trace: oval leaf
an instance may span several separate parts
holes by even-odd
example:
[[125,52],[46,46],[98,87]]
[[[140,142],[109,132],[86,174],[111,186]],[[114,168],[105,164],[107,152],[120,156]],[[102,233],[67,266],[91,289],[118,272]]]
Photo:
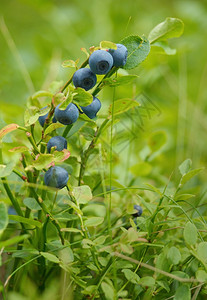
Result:
[[60,261],[55,255],[47,252],[40,252],[41,255],[48,260],[54,263],[59,263]]
[[19,128],[20,126],[17,124],[11,124],[7,125],[0,130],[0,139],[2,139],[6,134],[15,130]]
[[175,295],[174,300],[190,300],[191,298],[191,294],[189,286],[185,285],[182,285],[178,287]]
[[184,228],[184,238],[186,242],[190,245],[195,245],[197,240],[197,229],[194,224],[193,225],[190,221],[188,222],[187,222]]
[[104,218],[102,217],[89,217],[91,218],[86,218],[88,219],[84,222],[85,226],[90,227],[96,226],[102,224],[104,220]]
[[73,190],[73,194],[75,198],[79,204],[85,204],[89,202],[92,198],[92,195],[90,187],[86,185],[82,185],[82,186],[75,187]]
[[155,42],[156,41],[162,41],[167,39],[172,38],[178,37],[182,35],[184,29],[184,25],[182,21],[180,19],[176,18],[171,18],[167,17],[165,21],[159,24],[155,27],[153,28],[148,37],[151,44]]
[[33,226],[40,228],[42,227],[42,224],[38,221],[32,219],[19,216],[15,215],[9,215],[9,219],[15,221],[22,223],[23,223]]
[[140,63],[144,61],[148,55],[150,51],[150,44],[147,38],[144,37],[142,38],[138,36],[133,35],[125,38],[121,41],[121,44],[125,45],[127,47],[128,51],[127,61],[124,67],[124,69],[131,69],[137,67]]
[[[118,115],[129,110],[130,109],[136,106],[139,106],[139,104],[136,100],[126,99],[119,99],[114,102],[114,108],[113,113],[114,115]],[[111,116],[112,112],[112,103],[109,108],[109,113]]]

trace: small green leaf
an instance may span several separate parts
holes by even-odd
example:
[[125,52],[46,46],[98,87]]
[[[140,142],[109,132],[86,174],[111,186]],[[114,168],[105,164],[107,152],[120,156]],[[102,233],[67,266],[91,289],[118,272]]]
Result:
[[108,41],[101,41],[100,44],[100,48],[103,49],[115,49],[116,50],[117,49],[117,45],[115,43]]
[[40,228],[42,227],[42,224],[38,221],[34,220],[30,218],[27,218],[15,215],[9,215],[9,219],[15,221],[22,223],[23,223],[33,226]]
[[33,124],[38,120],[39,116],[42,116],[48,113],[50,109],[50,107],[47,107],[40,109],[36,107],[30,107],[25,110],[24,118],[25,126],[29,126]]
[[0,236],[2,232],[6,229],[8,222],[8,214],[6,205],[2,202],[0,202]]
[[33,210],[41,210],[41,207],[40,206],[34,198],[27,197],[29,198],[25,198],[23,201],[24,205],[30,209]]
[[185,161],[181,163],[179,167],[179,172],[180,170],[181,175],[183,175],[189,172],[191,168],[192,164],[192,163],[191,159],[186,159]]
[[207,282],[207,272],[206,272],[203,270],[198,270],[196,273],[196,279],[202,282]]
[[52,98],[53,96],[54,95],[50,92],[48,91],[37,91],[39,92],[35,92],[32,96],[32,99],[35,99],[41,97],[48,97]]
[[9,149],[9,152],[20,153],[27,152],[31,150],[27,147],[25,146],[18,146],[16,147],[15,147],[11,149]]
[[59,128],[64,127],[64,125],[60,123],[53,123],[49,125],[46,129],[44,133],[44,135],[47,135],[53,131]]
[[0,178],[9,176],[12,172],[15,165],[15,163],[11,161],[11,162],[6,165],[0,165]]
[[41,255],[48,260],[54,263],[60,263],[60,260],[53,254],[46,252],[40,252]]
[[90,56],[87,50],[85,49],[87,48],[81,48],[81,52],[82,51],[86,54],[87,58]]
[[84,223],[86,227],[90,227],[97,226],[103,223],[104,219],[103,217],[90,217],[86,219]]
[[64,232],[68,232],[81,233],[79,234],[84,235],[82,231],[76,228],[61,228],[61,231]]
[[142,277],[139,281],[139,284],[145,286],[154,286],[155,284],[155,279],[153,277],[147,276]]
[[71,60],[66,60],[62,63],[62,67],[66,68],[70,67],[68,68],[76,68],[77,66],[78,60],[75,61]]
[[198,168],[193,170],[192,170],[182,176],[180,183],[180,185],[183,185],[191,179],[198,174],[203,170],[205,169],[203,168]]
[[193,225],[190,221],[188,222],[187,222],[184,228],[184,238],[187,244],[188,243],[190,245],[195,245],[197,240],[197,229],[194,224]]
[[176,18],[171,18],[167,17],[165,21],[159,24],[151,30],[148,37],[151,44],[155,42],[160,41],[166,40],[170,38],[173,38],[178,37],[182,35],[184,29],[184,25],[182,21],[180,19]]
[[92,193],[90,187],[86,185],[82,185],[82,186],[75,187],[73,190],[73,194],[75,198],[79,204],[85,204],[89,202],[92,198]]
[[181,195],[176,195],[175,199],[176,201],[179,200],[185,200],[189,199],[193,197],[195,197],[195,195],[191,194],[179,194]]
[[112,286],[105,282],[102,282],[101,285],[101,287],[104,293],[106,300],[114,300],[114,290]]
[[0,244],[0,248],[6,247],[19,243],[24,240],[29,238],[30,235],[28,234],[24,234],[26,235],[21,235],[13,237],[4,241],[1,241]]
[[139,64],[145,60],[148,55],[150,51],[150,44],[148,40],[144,37],[143,38],[138,36],[133,35],[125,38],[121,41],[121,44],[125,45],[127,47],[128,51],[127,61],[124,67],[124,69],[132,69],[138,66]]
[[149,139],[148,144],[152,152],[156,152],[157,151],[166,144],[167,138],[165,131],[159,131],[152,133]]
[[207,264],[207,242],[202,242],[200,243],[199,244],[197,250],[197,254],[202,261]]
[[[139,104],[137,101],[129,99],[119,99],[114,102],[114,115],[118,115],[129,110],[129,109],[133,108],[140,105]],[[109,108],[109,115],[113,114],[112,113],[112,103]]]
[[170,288],[168,282],[163,280],[161,281],[156,281],[158,285],[159,285],[165,289],[168,293],[170,292]]
[[73,93],[73,103],[74,103],[80,106],[86,106],[92,103],[93,99],[93,96],[88,92],[83,89],[78,87],[78,88],[75,89]]
[[173,246],[173,247],[170,248],[167,254],[167,257],[170,263],[174,265],[176,265],[180,262],[181,258],[181,255],[179,249]]
[[135,284],[137,284],[139,282],[140,278],[137,274],[129,269],[123,269],[122,271],[124,274],[127,280]]
[[20,126],[17,124],[10,124],[8,125],[7,125],[0,130],[0,140],[8,133],[13,131],[19,128]]
[[174,300],[191,300],[191,294],[190,289],[188,285],[180,285],[177,289],[175,295]]
[[157,42],[156,42],[152,44],[152,48],[150,49],[156,49],[154,50],[158,49],[161,54],[174,55],[175,55],[177,51],[176,50],[176,49],[171,48],[168,43],[167,41],[159,41]]
[[40,154],[33,163],[33,165],[31,165],[37,169],[37,170],[41,170],[50,166],[50,165],[54,160],[54,155],[52,154]]
[[132,83],[135,79],[137,79],[138,76],[136,75],[123,75],[125,76],[121,76],[113,78],[109,78],[103,79],[102,85],[103,84],[105,86],[115,87],[118,86]]

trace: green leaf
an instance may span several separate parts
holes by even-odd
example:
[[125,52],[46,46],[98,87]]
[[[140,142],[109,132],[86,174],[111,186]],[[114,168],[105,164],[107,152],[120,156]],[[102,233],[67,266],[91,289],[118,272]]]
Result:
[[32,95],[32,99],[35,99],[41,97],[48,97],[52,98],[53,96],[53,94],[51,92],[47,91],[38,91],[36,92]]
[[182,176],[180,183],[180,185],[183,185],[191,179],[198,174],[203,170],[205,169],[203,168],[198,168],[193,170],[192,170]]
[[60,260],[53,254],[46,252],[40,252],[41,255],[48,260],[54,263],[60,263]]
[[7,125],[0,130],[0,140],[8,133],[13,131],[19,128],[20,126],[17,124],[10,124],[8,125]]
[[167,257],[170,263],[171,264],[176,265],[180,262],[181,258],[181,255],[179,249],[173,246],[173,247],[170,248],[167,254]]
[[87,58],[90,56],[87,50],[85,50],[87,49],[82,47],[81,50],[83,52],[86,54]]
[[[137,101],[129,99],[119,99],[114,102],[114,115],[118,115],[129,110],[130,109],[134,107],[139,106],[139,103]],[[109,108],[109,115],[113,114],[112,113],[112,103]]]
[[47,135],[58,128],[64,127],[64,125],[60,123],[53,123],[49,125],[46,129],[44,133],[44,135]]
[[42,227],[42,224],[38,221],[32,219],[19,216],[15,215],[9,215],[9,219],[15,221],[22,223],[23,223],[33,226],[40,228]]
[[152,165],[151,167],[150,163],[146,162],[142,162],[138,163],[130,168],[130,171],[136,176],[145,176],[149,175],[152,169]]
[[109,78],[103,79],[102,85],[103,84],[105,86],[115,87],[118,86],[132,83],[138,76],[136,75],[123,75],[125,76],[121,76],[113,78]]
[[101,285],[101,287],[104,293],[106,300],[114,300],[114,290],[112,286],[105,282],[102,282]]
[[200,243],[199,244],[197,250],[197,254],[202,261],[207,264],[207,242],[202,242]]
[[84,223],[86,227],[90,227],[97,226],[103,223],[104,219],[103,217],[90,217],[86,219]]
[[75,198],[79,204],[85,204],[89,202],[92,198],[92,193],[90,187],[86,185],[82,185],[82,186],[75,187],[73,190],[73,194]]
[[181,163],[179,167],[179,172],[180,170],[181,175],[183,175],[189,172],[191,168],[192,164],[192,163],[191,159],[186,159],[185,161]]
[[188,285],[182,285],[178,287],[175,294],[174,300],[191,300],[191,294],[190,289]]
[[138,275],[129,269],[123,269],[122,271],[124,274],[127,280],[135,284],[137,284],[139,282],[140,278]]
[[25,239],[29,239],[27,238],[31,235],[26,234],[25,235],[21,235],[13,237],[4,241],[1,241],[0,244],[0,248],[11,246],[11,245],[19,243]]
[[127,61],[124,67],[124,69],[132,69],[136,67],[142,62],[145,60],[148,55],[150,51],[150,44],[147,38],[134,35],[124,38],[121,42],[121,44],[125,45],[127,47],[128,51]]
[[31,150],[27,147],[25,146],[18,146],[16,147],[15,147],[11,149],[9,149],[9,152],[20,153],[27,152]]
[[194,224],[193,225],[190,221],[188,222],[187,222],[184,228],[184,238],[187,244],[188,243],[190,245],[195,245],[197,240],[197,229]]
[[70,67],[68,68],[77,68],[77,63],[78,65],[79,60],[74,61],[72,60],[65,60],[64,62],[63,60],[62,67],[66,68]]
[[8,214],[6,205],[2,202],[0,202],[0,236],[2,232],[6,229],[8,222]]
[[156,152],[157,151],[163,146],[166,144],[167,138],[165,131],[157,131],[153,133],[152,133],[148,141],[148,144],[152,152]]
[[6,165],[0,165],[0,178],[9,176],[12,172],[15,165],[15,162],[12,162],[12,161]]
[[90,93],[79,87],[75,89],[73,93],[73,103],[74,103],[80,106],[86,106],[92,103],[93,99],[93,97]]
[[142,277],[139,281],[139,284],[145,286],[154,286],[155,284],[155,279],[153,277],[147,276]]
[[117,45],[115,43],[108,41],[101,41],[100,44],[100,48],[103,49],[115,49],[116,50],[117,49]]
[[27,197],[29,198],[25,198],[23,201],[24,205],[30,209],[33,210],[41,210],[41,207],[40,206],[34,198]]
[[[33,163],[32,166],[36,168],[37,170],[41,170],[50,166],[50,165],[54,160],[54,155],[52,154],[40,154]],[[28,165],[27,170],[29,167]]]
[[50,107],[47,107],[40,109],[36,107],[30,107],[25,110],[24,119],[25,125],[26,127],[31,125],[35,123],[38,120],[39,116],[42,116],[48,113],[50,109]]
[[155,42],[160,41],[166,40],[170,38],[173,38],[178,37],[182,35],[184,29],[184,25],[182,21],[180,19],[176,18],[171,18],[167,17],[165,21],[159,24],[151,30],[148,37],[151,44]]
[[196,273],[196,279],[202,282],[207,282],[207,272],[206,272],[203,270],[198,270]]
[[170,292],[170,288],[168,282],[163,280],[164,281],[156,281],[156,283],[162,287],[169,293]]
[[167,41],[159,41],[152,44],[152,46],[153,48],[150,49],[154,49],[154,48],[159,50],[158,52],[162,53],[160,54],[175,55],[177,51],[169,46]]

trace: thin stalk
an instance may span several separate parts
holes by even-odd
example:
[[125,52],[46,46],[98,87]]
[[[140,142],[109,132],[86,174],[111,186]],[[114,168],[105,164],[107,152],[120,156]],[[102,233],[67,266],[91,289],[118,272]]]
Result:
[[95,96],[98,94],[103,87],[104,85],[103,83],[104,79],[111,77],[118,69],[117,67],[113,67],[104,77],[101,81],[97,86],[93,92],[92,95]]
[[26,132],[27,137],[29,141],[33,147],[34,152],[35,154],[39,154],[40,152],[37,146],[36,145],[36,144],[31,133],[30,132]]
[[69,124],[71,125],[67,125],[64,130],[62,135],[65,139],[66,138],[69,132],[73,126],[73,124]]

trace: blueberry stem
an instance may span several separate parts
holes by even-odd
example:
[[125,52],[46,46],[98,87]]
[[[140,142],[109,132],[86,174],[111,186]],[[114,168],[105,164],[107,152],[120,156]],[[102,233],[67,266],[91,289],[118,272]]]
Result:
[[71,125],[67,125],[64,130],[62,135],[65,139],[66,138],[69,132],[73,126],[73,124],[69,124]]
[[107,78],[112,76],[118,69],[117,67],[113,67],[103,78],[99,83],[93,92],[92,95],[95,96],[99,93],[103,86],[103,80]]

